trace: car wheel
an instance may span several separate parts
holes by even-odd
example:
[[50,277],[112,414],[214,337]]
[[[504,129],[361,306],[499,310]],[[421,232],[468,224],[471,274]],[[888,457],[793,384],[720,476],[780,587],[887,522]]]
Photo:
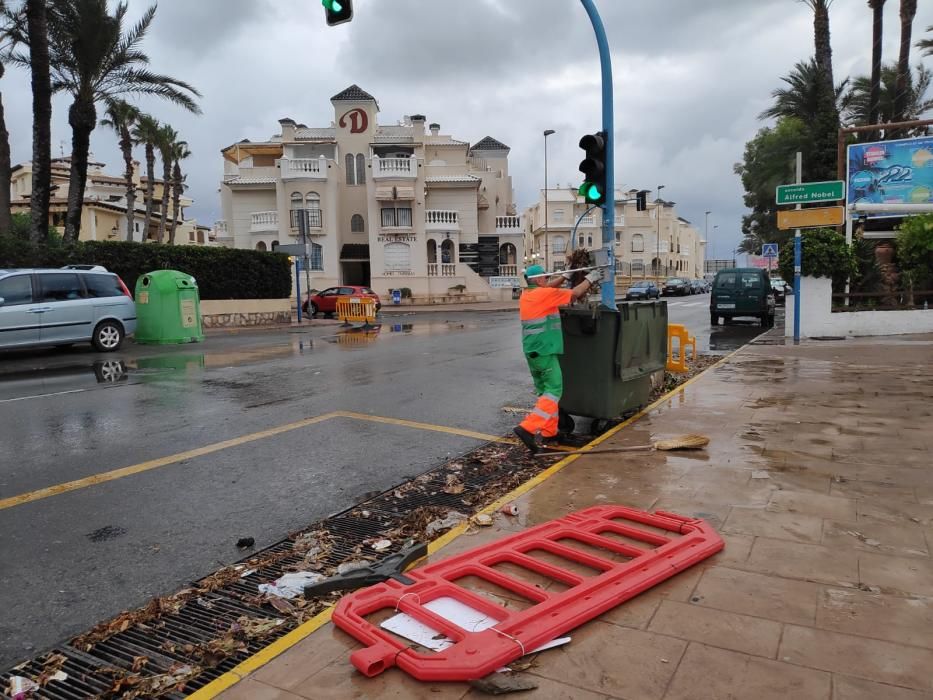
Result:
[[763,315],[761,319],[761,323],[762,327],[768,328],[772,328],[774,325],[774,316],[770,315]]
[[318,311],[317,305],[311,303],[307,306],[306,310],[310,318],[314,318]]
[[118,350],[123,341],[124,335],[124,330],[121,324],[116,321],[111,320],[107,320],[98,324],[94,330],[92,337],[92,344],[97,351],[104,352],[112,352]]
[[711,326],[718,326],[719,322],[719,316],[715,314],[711,314],[710,318],[710,322]]

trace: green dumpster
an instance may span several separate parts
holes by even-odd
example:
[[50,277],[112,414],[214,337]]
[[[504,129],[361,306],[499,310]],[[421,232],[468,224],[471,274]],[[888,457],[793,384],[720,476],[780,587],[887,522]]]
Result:
[[642,303],[634,302],[621,305],[617,311],[601,307],[591,309],[568,307],[560,309],[565,352],[560,359],[565,389],[560,402],[561,412],[598,419],[615,420],[646,406],[651,392],[651,374],[665,369],[667,358],[667,334],[668,314],[666,301]]
[[199,301],[199,293],[195,279],[191,276],[175,270],[158,270],[142,275],[136,282],[135,295],[137,315],[136,342],[144,344],[178,344],[204,341]]

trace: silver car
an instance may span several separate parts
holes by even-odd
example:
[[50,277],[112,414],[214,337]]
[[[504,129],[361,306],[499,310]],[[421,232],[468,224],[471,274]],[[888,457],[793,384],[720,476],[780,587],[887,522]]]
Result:
[[0,349],[6,349],[90,342],[99,352],[117,351],[125,337],[134,333],[136,328],[136,309],[131,294],[118,275],[106,271],[66,269],[0,269]]

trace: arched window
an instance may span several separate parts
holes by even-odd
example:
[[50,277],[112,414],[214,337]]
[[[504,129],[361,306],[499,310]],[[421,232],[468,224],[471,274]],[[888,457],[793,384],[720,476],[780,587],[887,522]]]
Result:
[[306,208],[309,209],[320,209],[320,195],[316,192],[308,192],[305,198]]
[[345,157],[346,183],[348,185],[355,185],[354,166],[354,158],[353,154],[348,153]]
[[359,214],[354,214],[351,218],[351,233],[365,233],[365,225],[363,217]]
[[587,238],[587,243],[588,247],[592,247],[593,245],[593,236],[591,235],[590,234]]
[[365,176],[365,170],[366,166],[364,154],[357,154],[356,159],[356,184],[365,184],[366,179]]
[[644,238],[642,234],[634,234],[632,238],[631,251],[634,252],[644,252]]
[[441,262],[447,264],[455,262],[454,257],[454,246],[453,241],[449,239],[445,239],[441,245]]
[[259,241],[256,245],[256,250],[265,252],[267,249],[265,242],[261,241]]
[[517,253],[515,245],[510,243],[506,243],[500,246],[499,257],[499,265],[512,265],[516,264]]
[[274,240],[271,244],[271,249],[273,252],[277,249],[279,245],[279,241],[278,240]]
[[411,265],[410,246],[405,243],[390,243],[385,245],[384,250],[384,267],[386,272],[407,272],[411,270]]
[[437,245],[435,240],[429,239],[427,242],[427,263],[432,264],[437,263]]
[[293,192],[290,196],[290,209],[294,210],[303,208],[303,197],[301,193],[297,192]]

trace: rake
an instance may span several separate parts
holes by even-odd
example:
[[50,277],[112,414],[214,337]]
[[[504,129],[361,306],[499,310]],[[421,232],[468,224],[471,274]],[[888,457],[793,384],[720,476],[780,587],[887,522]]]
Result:
[[703,449],[710,441],[709,437],[698,434],[688,434],[669,439],[661,440],[645,445],[631,446],[598,450],[587,450],[565,451],[561,450],[537,452],[534,457],[562,457],[574,455],[589,455],[608,454],[643,451],[678,451]]

